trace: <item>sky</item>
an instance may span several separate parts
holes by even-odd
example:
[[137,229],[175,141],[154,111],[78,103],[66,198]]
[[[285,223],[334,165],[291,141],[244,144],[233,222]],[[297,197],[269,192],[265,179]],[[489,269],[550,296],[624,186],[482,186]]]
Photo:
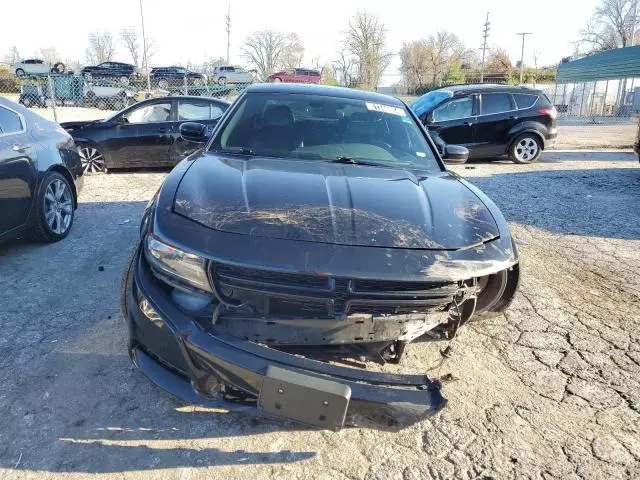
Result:
[[[521,38],[515,33],[525,31],[533,33],[526,38],[524,64],[531,64],[533,50],[539,51],[539,64],[554,64],[573,52],[573,44],[579,32],[591,15],[598,0],[451,0],[447,2],[428,0],[325,0],[317,1],[295,0],[142,0],[146,35],[154,41],[156,52],[150,65],[200,63],[207,58],[226,56],[225,13],[230,2],[232,19],[231,46],[231,64],[244,65],[240,47],[245,37],[255,31],[265,29],[298,33],[305,48],[305,60],[310,64],[311,59],[318,58],[328,64],[334,59],[350,17],[359,9],[378,14],[387,28],[388,50],[397,54],[402,43],[423,38],[441,29],[457,34],[469,48],[481,48],[484,17],[489,11],[491,27],[488,45],[505,48],[514,64],[520,59]],[[0,58],[15,44],[22,57],[38,56],[39,48],[55,47],[62,60],[75,59],[86,64],[85,51],[89,34],[98,31],[110,31],[117,37],[122,28],[140,28],[140,0],[30,0],[28,9],[18,0],[4,0],[2,8],[2,26],[0,30]],[[396,54],[383,79],[382,86],[390,85],[399,79],[399,59]],[[114,60],[129,62],[131,58],[118,40],[118,49]]]

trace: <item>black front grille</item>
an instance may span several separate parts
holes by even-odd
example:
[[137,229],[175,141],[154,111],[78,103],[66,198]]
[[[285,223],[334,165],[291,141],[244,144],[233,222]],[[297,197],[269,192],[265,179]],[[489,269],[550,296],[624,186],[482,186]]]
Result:
[[251,308],[258,315],[299,318],[333,318],[357,313],[379,315],[388,314],[428,313],[445,308],[449,305],[459,289],[458,283],[416,282],[365,280],[290,272],[284,272],[255,268],[249,268],[213,263],[210,268],[211,279],[217,293],[224,299],[234,304]]

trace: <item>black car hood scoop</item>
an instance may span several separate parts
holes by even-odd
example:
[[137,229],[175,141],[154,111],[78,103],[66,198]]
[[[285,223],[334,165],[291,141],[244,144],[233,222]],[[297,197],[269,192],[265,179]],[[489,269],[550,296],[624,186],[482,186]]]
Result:
[[176,193],[174,212],[215,230],[258,237],[359,246],[443,250],[467,248],[498,237],[499,233],[496,223],[486,206],[454,176],[446,172],[427,174],[400,169],[338,164],[320,161],[262,158],[242,158],[203,154],[185,174]]

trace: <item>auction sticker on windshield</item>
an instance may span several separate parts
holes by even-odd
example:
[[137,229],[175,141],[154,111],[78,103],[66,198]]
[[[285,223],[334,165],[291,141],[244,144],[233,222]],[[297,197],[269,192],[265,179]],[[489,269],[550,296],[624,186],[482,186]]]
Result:
[[405,112],[404,108],[370,102],[365,102],[368,110],[381,112],[401,116],[406,116],[406,112]]

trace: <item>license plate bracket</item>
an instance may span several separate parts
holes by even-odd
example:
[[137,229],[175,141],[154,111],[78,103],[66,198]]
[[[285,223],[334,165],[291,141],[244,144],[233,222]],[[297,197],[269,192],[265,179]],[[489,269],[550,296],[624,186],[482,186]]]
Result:
[[278,417],[294,420],[302,423],[323,428],[337,430],[343,426],[352,391],[349,386],[338,382],[303,374],[275,366],[269,364],[262,386],[258,400],[258,406],[264,413]]

